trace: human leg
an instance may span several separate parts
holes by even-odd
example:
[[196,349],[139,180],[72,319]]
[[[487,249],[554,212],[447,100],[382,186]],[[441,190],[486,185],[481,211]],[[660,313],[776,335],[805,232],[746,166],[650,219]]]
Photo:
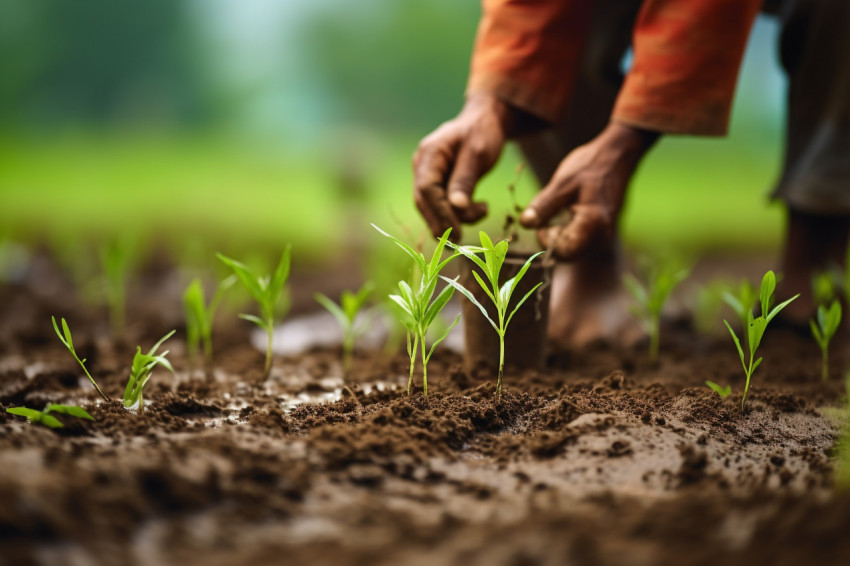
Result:
[[[531,168],[543,186],[547,183],[558,166],[568,153],[598,135],[606,126],[622,81],[621,61],[630,42],[631,32],[640,3],[636,0],[626,2],[610,0],[597,3],[579,71],[568,111],[563,122],[543,132],[517,140]],[[629,343],[641,333],[628,313],[627,301],[621,287],[622,259],[617,239],[607,245],[598,247],[570,263],[557,265],[552,284],[549,336],[555,344],[565,347],[579,346],[600,338]]]
[[780,288],[782,295],[801,293],[800,299],[791,304],[785,314],[792,321],[805,322],[815,308],[810,279],[819,272],[837,265],[843,269],[846,261],[848,238],[850,234],[850,68],[847,63],[850,52],[850,4],[844,0],[786,0],[781,13],[783,28],[780,46],[781,60],[789,80],[787,130],[783,172],[774,196],[784,201],[788,208],[786,232],[780,267],[785,276]]

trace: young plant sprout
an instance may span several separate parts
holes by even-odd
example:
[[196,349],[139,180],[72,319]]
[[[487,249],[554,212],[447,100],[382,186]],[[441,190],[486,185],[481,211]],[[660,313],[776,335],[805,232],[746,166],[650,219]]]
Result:
[[460,314],[432,343],[429,350],[426,345],[426,335],[430,326],[451,298],[455,289],[447,284],[433,299],[441,270],[459,254],[454,254],[442,261],[442,254],[447,244],[451,229],[446,230],[437,245],[429,262],[421,253],[372,224],[377,231],[390,239],[406,253],[410,256],[421,274],[421,278],[415,291],[407,282],[402,280],[398,283],[399,295],[390,295],[391,300],[400,307],[405,315],[400,319],[406,330],[407,353],[410,361],[407,394],[411,394],[417,349],[421,349],[421,356],[423,367],[423,394],[427,399],[427,365],[437,345],[445,339],[451,330],[460,321]]
[[264,370],[264,374],[267,378],[271,370],[275,307],[282,293],[290,272],[291,245],[287,243],[280,260],[273,274],[264,276],[260,276],[254,273],[246,266],[219,253],[217,257],[234,271],[236,276],[253,297],[259,306],[260,316],[245,314],[240,314],[239,317],[254,323],[267,332],[267,346]]
[[343,340],[343,367],[345,375],[350,375],[355,339],[367,329],[365,324],[359,325],[355,324],[358,314],[362,309],[374,289],[374,285],[371,281],[367,281],[356,294],[349,291],[343,291],[340,297],[340,304],[336,303],[320,292],[314,295],[315,300],[334,316],[341,328]]
[[816,318],[809,321],[812,334],[822,353],[822,366],[821,376],[823,381],[828,380],[829,373],[828,370],[829,362],[828,353],[829,343],[837,331],[840,325],[842,317],[842,309],[839,300],[834,299],[828,308],[822,304],[818,306],[817,311]]
[[716,383],[712,381],[705,381],[706,385],[720,396],[720,397],[725,399],[727,397],[731,394],[731,386],[727,385],[726,387],[722,387]]
[[30,423],[34,423],[53,428],[64,428],[63,423],[49,413],[65,414],[74,417],[87,419],[93,421],[94,419],[90,414],[81,407],[75,406],[56,404],[48,404],[43,411],[22,407],[15,407],[6,409],[7,413],[26,417]]
[[211,361],[213,352],[212,339],[212,332],[214,317],[225,291],[231,287],[236,281],[236,275],[231,275],[220,282],[212,299],[208,306],[206,303],[203,286],[199,279],[193,280],[187,288],[184,294],[183,299],[186,322],[187,347],[190,358],[195,359],[199,352],[201,343],[203,343],[204,358],[207,362]]
[[62,342],[74,358],[80,365],[88,378],[96,390],[105,401],[109,402],[111,400],[101,390],[85,366],[85,359],[80,359],[76,353],[74,347],[71,332],[65,319],[61,318],[62,331],[60,331],[54,316],[51,317],[54,329],[61,342]]
[[124,392],[124,408],[131,410],[138,409],[141,414],[144,410],[144,404],[143,391],[152,374],[153,369],[159,364],[174,373],[172,365],[166,358],[168,351],[157,355],[156,351],[164,342],[174,334],[176,330],[172,330],[158,341],[147,354],[143,354],[139,346],[133,359],[130,376]]
[[738,317],[745,343],[747,339],[747,332],[743,332],[747,327],[750,314],[756,306],[759,298],[755,288],[749,280],[745,278],[740,282],[736,296],[728,291],[723,294],[724,301],[730,306]]
[[654,363],[658,360],[660,336],[660,324],[662,310],[670,294],[675,287],[689,275],[689,269],[680,269],[672,261],[648,263],[644,270],[646,285],[630,274],[624,274],[623,281],[627,289],[637,302],[633,312],[642,322],[649,336],[649,360]]
[[769,323],[778,313],[799,296],[799,293],[778,305],[772,307],[774,300],[773,294],[776,286],[776,278],[774,272],[769,270],[764,276],[761,283],[759,300],[761,305],[761,313],[759,317],[754,317],[751,309],[748,314],[746,329],[747,343],[749,351],[749,363],[746,362],[744,351],[738,338],[728,321],[723,321],[732,337],[737,349],[746,377],[745,387],[741,405],[743,411],[752,375],[762,361],[762,356],[755,360],[755,354]]
[[103,271],[110,318],[110,324],[113,334],[119,334],[123,332],[125,324],[126,294],[127,279],[130,268],[132,253],[132,244],[126,237],[109,243],[100,248],[100,258]]
[[[504,350],[505,334],[512,318],[517,311],[542,283],[538,283],[519,300],[508,314],[511,298],[517,286],[535,259],[545,252],[538,252],[530,256],[514,277],[499,285],[499,276],[508,251],[508,242],[503,240],[494,245],[488,235],[482,231],[478,235],[482,246],[452,246],[477,265],[486,276],[486,283],[474,269],[473,275],[479,285],[495,306],[496,312],[496,320],[490,317],[486,309],[474,296],[472,292],[456,281],[443,277],[446,282],[460,292],[481,311],[499,336],[500,350],[496,394],[497,399],[501,397],[504,366]],[[483,254],[484,260],[479,257],[479,253]]]

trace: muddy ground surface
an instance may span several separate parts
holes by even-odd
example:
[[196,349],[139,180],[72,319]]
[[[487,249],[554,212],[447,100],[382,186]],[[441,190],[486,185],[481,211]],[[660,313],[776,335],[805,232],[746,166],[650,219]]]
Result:
[[[153,270],[131,290],[128,338],[114,341],[105,330],[103,311],[84,308],[62,291],[62,276],[41,257],[22,280],[0,287],[0,407],[42,407],[46,402],[80,403],[94,415],[94,423],[66,420],[67,427],[56,432],[0,411],[0,564],[464,564],[850,564],[850,495],[835,489],[833,448],[840,429],[826,408],[839,406],[845,388],[838,369],[827,383],[819,380],[819,354],[812,340],[786,329],[769,332],[745,413],[737,397],[723,400],[703,386],[706,378],[743,390],[742,370],[728,336],[700,337],[685,320],[665,327],[660,365],[647,364],[642,350],[617,351],[601,346],[551,358],[545,370],[508,373],[502,402],[494,400],[492,380],[465,371],[457,354],[437,352],[429,369],[430,397],[406,396],[407,357],[359,351],[351,378],[343,382],[339,351],[331,347],[277,359],[270,379],[262,379],[262,355],[250,346],[246,324],[223,315],[216,335],[215,365],[209,373],[190,366],[183,347],[178,287],[168,269]],[[119,403],[136,343],[146,348],[174,326],[179,333],[168,345],[177,376],[158,369],[151,380],[144,414],[128,413]],[[49,326],[53,314],[68,317],[79,350],[112,402],[101,402]],[[835,368],[844,367],[846,342],[835,347]]]

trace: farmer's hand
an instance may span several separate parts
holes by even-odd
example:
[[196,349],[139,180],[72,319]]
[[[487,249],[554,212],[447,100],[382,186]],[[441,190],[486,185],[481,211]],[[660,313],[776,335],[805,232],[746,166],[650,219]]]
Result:
[[476,222],[487,214],[487,204],[472,201],[472,194],[477,183],[496,163],[506,139],[520,130],[527,130],[543,123],[487,93],[475,93],[469,95],[463,108],[457,117],[443,124],[420,142],[413,158],[415,203],[434,235],[438,238],[447,228],[452,227],[452,240],[459,240],[462,224]]
[[[553,250],[554,255],[562,260],[570,260],[597,246],[609,248],[614,239],[616,224],[630,179],[641,159],[659,137],[658,133],[611,122],[602,133],[588,143],[575,149],[564,158],[549,183],[532,201],[519,218],[523,227],[538,228],[537,234],[542,245]],[[571,217],[565,225],[547,226],[551,219],[564,210],[571,212]]]

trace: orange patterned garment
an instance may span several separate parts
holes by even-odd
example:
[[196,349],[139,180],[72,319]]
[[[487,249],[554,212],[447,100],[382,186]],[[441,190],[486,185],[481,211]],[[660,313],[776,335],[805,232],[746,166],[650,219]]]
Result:
[[[739,68],[752,23],[763,0],[643,0],[633,31],[634,60],[613,109],[612,120],[660,132],[699,135],[723,135],[726,131]],[[549,121],[558,122],[565,111],[585,43],[594,4],[593,0],[483,0],[483,11],[472,60],[468,91],[487,91]]]

